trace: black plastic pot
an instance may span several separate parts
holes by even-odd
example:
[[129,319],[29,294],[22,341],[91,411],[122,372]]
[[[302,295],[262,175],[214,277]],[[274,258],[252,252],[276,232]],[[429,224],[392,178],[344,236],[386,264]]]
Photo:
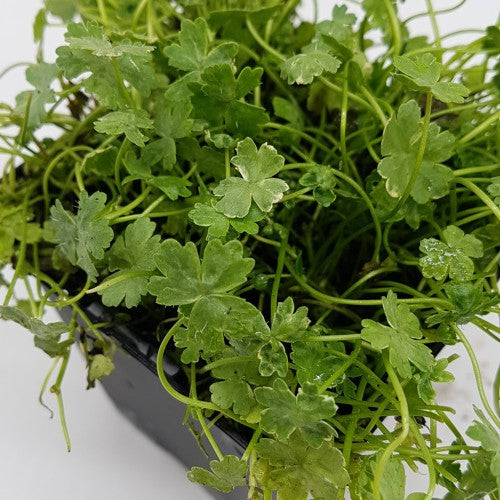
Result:
[[[115,340],[120,347],[114,357],[115,370],[101,382],[105,390],[117,407],[137,428],[174,455],[189,468],[193,466],[207,467],[209,459],[216,458],[203,438],[202,443],[209,457],[203,451],[187,425],[182,425],[186,412],[186,406],[168,395],[160,383],[156,371],[156,361],[157,347],[143,340],[143,336],[125,324],[119,324],[103,329],[103,333]],[[228,421],[220,418],[212,428],[212,432],[223,453],[240,456],[249,441],[233,429]],[[187,381],[183,373],[173,361],[164,357],[164,370],[171,384],[177,391],[187,394],[188,390]],[[113,321],[112,314],[96,301],[82,306],[91,321],[97,323]],[[246,498],[246,489],[237,487],[232,493],[222,494],[210,488],[210,493],[216,498],[228,500],[242,500]],[[61,315],[65,321],[69,321],[71,312],[62,310]],[[184,476],[178,480],[188,480]]]

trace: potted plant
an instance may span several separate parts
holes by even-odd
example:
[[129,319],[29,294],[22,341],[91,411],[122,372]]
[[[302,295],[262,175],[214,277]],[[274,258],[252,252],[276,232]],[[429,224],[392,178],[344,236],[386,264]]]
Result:
[[[411,495],[412,500],[431,497],[438,484],[449,490],[448,498],[498,498],[500,448],[497,376],[494,405],[488,403],[474,352],[459,325],[472,322],[498,341],[500,329],[481,315],[498,311],[498,269],[500,177],[498,158],[498,77],[499,29],[493,26],[471,43],[444,50],[430,1],[427,13],[435,28],[435,42],[412,36],[398,15],[396,2],[363,1],[363,16],[357,20],[346,5],[335,5],[329,21],[300,23],[296,14],[300,0],[193,0],[163,1],[47,0],[35,20],[34,33],[40,45],[52,15],[68,25],[64,45],[58,48],[55,65],[40,60],[25,71],[31,88],[18,95],[15,107],[1,106],[1,127],[15,126],[15,136],[0,135],[9,157],[0,185],[0,260],[16,270],[3,286],[6,290],[0,317],[20,323],[33,333],[35,345],[56,360],[57,370],[45,383],[58,398],[63,432],[67,435],[60,389],[71,351],[79,345],[87,362],[89,387],[112,373],[122,347],[148,367],[153,358],[160,385],[185,407],[198,439],[205,440],[215,457],[206,468],[193,467],[187,477],[225,493],[246,485],[249,498],[316,499],[345,498],[402,499],[405,495],[405,467],[425,467],[429,478],[427,491]],[[447,366],[455,357],[435,359],[442,345],[465,344],[484,408],[463,437],[455,427],[449,408],[435,404],[433,382],[453,382]],[[45,324],[42,315],[49,306],[59,308],[66,322]],[[241,447],[241,454],[226,454],[218,441],[228,436]],[[441,445],[439,429],[442,424],[456,435],[452,446]],[[15,302],[12,292],[23,279],[30,300]],[[44,136],[44,125],[53,123],[61,132],[55,140]],[[372,38],[377,31],[383,33],[378,52]]]

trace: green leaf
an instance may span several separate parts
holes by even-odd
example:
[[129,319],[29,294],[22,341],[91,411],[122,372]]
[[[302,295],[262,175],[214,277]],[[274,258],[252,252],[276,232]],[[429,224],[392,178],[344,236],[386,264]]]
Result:
[[254,265],[254,260],[249,258],[243,258],[243,247],[239,241],[234,240],[223,245],[221,241],[216,239],[209,241],[205,249],[202,262],[201,263],[196,247],[193,242],[189,242],[183,247],[177,240],[169,239],[162,243],[160,252],[155,256],[155,262],[163,277],[153,277],[150,282],[149,292],[157,297],[157,303],[164,305],[175,305],[190,304],[205,296],[225,293],[244,283],[247,275],[252,269]]
[[375,209],[377,214],[380,218],[389,222],[401,221],[403,218],[412,229],[418,229],[423,221],[432,221],[434,206],[432,203],[420,204],[410,197],[397,212],[397,213],[391,216],[398,202],[397,198],[392,198],[386,190],[385,182],[378,182],[369,195],[375,203]]
[[55,95],[51,87],[52,82],[57,78],[58,73],[58,69],[56,65],[42,62],[30,65],[26,71],[26,79],[34,88],[34,90],[26,91],[19,94],[16,98],[16,103],[15,114],[23,116],[27,116],[27,125],[29,129],[35,128],[45,121],[47,115],[46,106],[55,102]]
[[191,101],[185,100],[181,100],[174,102],[166,98],[159,102],[156,109],[154,125],[156,131],[163,139],[158,142],[162,150],[158,160],[163,159],[164,168],[169,169],[175,164],[176,158],[176,145],[175,140],[190,136],[193,125],[193,121],[190,117],[192,109]]
[[280,441],[286,441],[294,431],[298,430],[307,444],[315,448],[319,448],[324,440],[328,440],[337,434],[332,426],[323,420],[336,415],[337,407],[332,396],[318,394],[317,390],[312,384],[305,384],[303,388],[298,389],[297,397],[290,391],[285,381],[278,378],[274,382],[272,387],[257,387],[254,392],[256,400],[266,408],[261,413],[260,425],[264,431],[274,435]]
[[229,105],[226,111],[225,118],[226,125],[229,132],[239,137],[255,137],[261,134],[262,130],[261,127],[269,122],[269,116],[263,108],[240,101],[235,101]]
[[230,177],[221,181],[214,191],[215,195],[222,198],[216,205],[216,209],[231,218],[243,218],[249,213],[253,200],[262,212],[269,212],[275,203],[279,201],[288,187],[287,183],[281,179],[271,178],[284,167],[284,158],[277,153],[276,149],[266,143],[258,149],[252,139],[248,138],[239,142],[237,148],[237,155],[232,158],[232,163],[241,174],[242,178]]
[[147,183],[157,188],[161,191],[166,194],[169,199],[174,201],[181,197],[189,197],[191,193],[187,186],[191,186],[191,182],[186,179],[174,176],[152,176],[152,177],[143,178]]
[[304,124],[304,118],[301,110],[299,106],[295,103],[278,96],[273,98],[272,102],[275,115],[289,122],[292,127],[302,131]]
[[453,306],[452,310],[445,312],[433,314],[426,319],[426,323],[430,326],[434,326],[441,323],[449,323],[454,322],[458,324],[465,324],[471,321],[477,315],[486,314],[488,308],[498,303],[500,298],[498,294],[484,294],[481,286],[465,282],[452,282],[444,285],[444,289],[448,298]]
[[68,327],[65,323],[59,322],[50,323],[46,324],[39,319],[28,315],[20,309],[16,307],[4,306],[0,306],[0,318],[9,321],[13,321],[31,332],[34,336],[35,345],[41,349],[47,354],[52,357],[60,356],[66,353],[68,348],[73,342],[72,340],[60,342],[61,335],[69,331]]
[[223,43],[209,51],[209,33],[206,21],[202,17],[193,21],[186,19],[182,21],[179,33],[179,44],[173,44],[164,48],[164,54],[168,57],[170,65],[184,71],[201,71],[206,68],[215,65],[227,63],[231,64],[238,51],[238,44],[231,42]]
[[[330,342],[326,343],[316,342],[293,342],[291,357],[296,371],[298,381],[302,385],[308,382],[322,388],[324,383],[330,379],[332,375],[345,363],[345,360],[336,355],[336,349],[345,354],[345,350],[342,344]],[[346,388],[350,385],[348,376],[359,376],[355,367],[351,367],[345,373],[335,380],[332,380],[330,387],[336,387],[339,391],[343,383],[347,384]]]
[[147,294],[147,287],[149,280],[149,272],[155,270],[156,266],[154,259],[160,248],[160,235],[154,235],[156,224],[147,218],[140,218],[127,226],[123,234],[118,237],[108,253],[109,270],[114,273],[103,281],[102,286],[114,282],[123,276],[123,280],[110,285],[99,292],[102,296],[103,305],[114,307],[118,306],[123,302],[127,308],[135,307],[140,303],[141,297]]
[[112,43],[105,34],[101,26],[94,23],[87,23],[85,32],[81,30],[77,32],[76,36],[72,36],[70,29],[64,38],[71,48],[78,50],[85,50],[98,57],[116,58],[126,54],[130,56],[146,56],[155,49],[154,47],[130,42],[128,39],[117,43]]
[[208,239],[215,238],[224,238],[227,234],[230,227],[239,233],[257,234],[259,230],[259,226],[255,223],[265,216],[255,205],[252,206],[249,213],[243,218],[229,218],[215,208],[216,203],[215,200],[211,200],[207,203],[196,203],[194,207],[189,213],[189,217],[197,226],[208,227]]
[[307,308],[303,306],[298,308],[294,313],[294,303],[292,297],[288,297],[285,301],[278,304],[276,312],[273,318],[271,331],[269,333],[269,341],[264,337],[265,342],[259,350],[258,355],[260,361],[259,370],[262,375],[269,376],[276,372],[281,377],[285,377],[288,370],[288,357],[284,346],[281,342],[295,342],[300,340],[306,335],[310,321],[307,316],[308,312]]
[[314,498],[329,499],[337,498],[338,488],[342,488],[349,483],[349,475],[345,468],[345,463],[342,453],[329,442],[324,442],[316,449],[307,445],[300,436],[294,434],[287,443],[264,438],[259,441],[255,448],[259,458],[269,461],[272,467],[269,473],[269,487],[278,490],[283,498],[290,499],[306,499],[310,493]]
[[128,176],[123,179],[123,184],[139,179],[163,192],[170,200],[174,201],[181,197],[187,197],[191,195],[191,191],[187,188],[192,185],[190,181],[184,178],[171,175],[153,175],[150,165],[155,163],[151,156],[151,151],[146,151],[147,146],[142,151],[141,159],[137,159],[134,153],[130,151],[125,155],[124,164],[131,175]]
[[45,0],[45,6],[48,12],[53,15],[60,18],[65,22],[71,21],[71,19],[75,16],[76,12],[75,5],[72,0]]
[[230,224],[230,220],[226,216],[215,209],[212,204],[196,203],[193,208],[189,213],[189,217],[197,226],[208,227],[208,234],[209,238],[224,238],[229,230]]
[[480,453],[468,460],[468,466],[464,473],[460,477],[459,489],[450,493],[445,496],[445,500],[481,500],[487,498],[492,492],[496,492],[499,487],[496,480],[491,473],[490,467],[493,456],[491,453]]
[[201,352],[205,358],[221,353],[225,347],[224,338],[227,338],[240,354],[245,355],[255,351],[258,340],[261,336],[268,334],[269,329],[260,311],[253,305],[239,297],[228,295],[222,295],[216,296],[212,295],[203,297],[197,300],[189,314],[189,320],[187,330],[180,335],[175,336],[176,346],[186,349],[182,355],[182,361],[187,363],[198,361]]
[[42,230],[39,224],[34,222],[26,222],[33,218],[33,214],[28,214],[24,215],[22,210],[19,210],[19,207],[11,207],[0,205],[0,264],[5,264],[10,262],[14,255],[15,251],[15,241],[21,241],[25,236],[27,244],[33,244],[42,240]]
[[58,247],[72,265],[77,265],[85,271],[91,281],[96,281],[98,274],[95,264],[104,258],[104,250],[108,248],[113,238],[113,231],[109,225],[109,221],[101,215],[105,207],[106,197],[105,193],[95,192],[89,197],[86,191],[81,191],[76,215],[65,210],[58,199],[50,209],[51,219],[56,231]]
[[325,35],[334,39],[340,44],[342,48],[347,49],[352,57],[352,53],[351,51],[355,45],[355,40],[353,34],[353,26],[356,21],[356,17],[353,13],[348,13],[348,9],[346,5],[334,5],[332,13],[331,20],[320,21],[316,26],[316,33],[319,35]]
[[380,485],[380,493],[383,500],[399,500],[404,499],[405,495],[406,475],[402,462],[398,459],[392,457],[387,463],[384,469]]
[[260,361],[259,366],[259,372],[264,376],[270,376],[276,373],[281,377],[285,377],[288,370],[288,356],[282,343],[274,339],[271,339],[261,346],[258,352],[258,357]]
[[427,404],[433,404],[436,394],[431,382],[449,383],[454,381],[454,375],[450,372],[446,371],[449,362],[448,359],[438,359],[431,371],[417,374],[415,376],[417,383],[417,389],[419,397]]
[[[370,22],[373,26],[381,29],[385,35],[384,39],[386,43],[391,44],[393,40],[388,37],[392,37],[392,33],[390,33],[390,22],[388,10],[384,5],[382,6],[378,0],[362,0],[362,5]],[[391,0],[392,6],[397,13],[397,4],[396,0]]]
[[317,44],[314,44],[303,48],[303,53],[293,56],[285,61],[281,65],[281,78],[286,79],[289,85],[294,84],[303,85],[311,84],[315,78],[325,73],[336,74],[342,62],[336,57],[325,51],[323,47]]
[[256,403],[253,396],[253,392],[250,386],[246,381],[237,378],[233,378],[213,383],[210,387],[211,401],[223,409],[228,409],[232,408],[234,412],[238,415],[244,416],[248,415]]
[[241,137],[253,137],[260,134],[262,125],[268,123],[269,117],[263,108],[244,102],[243,98],[260,84],[260,80],[263,73],[263,69],[244,67],[236,79],[231,64],[219,64],[205,69],[201,75],[201,83],[193,83],[189,86],[194,94],[191,99],[196,117],[204,120],[215,128],[225,124],[228,133]]
[[492,183],[487,187],[488,192],[494,200],[495,204],[499,206],[500,208],[500,176],[499,176],[492,178]]
[[495,54],[500,54],[500,29],[496,26],[488,26],[486,29],[486,35],[483,40],[483,47],[491,50]]
[[320,206],[328,207],[336,200],[336,194],[334,190],[337,182],[331,168],[327,166],[317,165],[308,170],[299,180],[300,185],[308,187],[313,187],[313,195]]
[[95,122],[94,127],[97,132],[112,135],[119,135],[124,134],[133,143],[140,147],[144,147],[145,143],[148,139],[140,130],[153,129],[153,123],[148,114],[144,109],[138,110],[114,111],[100,118]]
[[474,264],[471,258],[478,258],[483,256],[483,247],[481,242],[472,235],[466,234],[459,228],[455,226],[448,226],[443,232],[444,242],[432,238],[424,239],[420,242],[420,251],[425,254],[419,261],[422,273],[427,278],[433,278],[440,281],[448,276],[453,280],[458,281],[467,281],[472,278],[474,271]]
[[97,354],[92,357],[89,367],[88,374],[89,381],[92,382],[96,380],[100,380],[104,377],[109,375],[113,371],[115,367],[113,361],[109,357],[102,354]]
[[[401,460],[397,458],[391,458],[386,464],[380,479],[380,496],[382,500],[403,500],[405,496],[406,474]],[[353,498],[357,500],[373,500],[373,481],[378,459],[380,459],[381,452],[365,458],[362,462],[361,469],[358,475],[352,482]]]
[[426,500],[427,496],[425,493],[415,492],[416,493],[412,493],[406,497],[406,500]]
[[436,98],[446,103],[463,103],[465,98],[469,93],[469,89],[462,84],[450,82],[439,82],[442,66],[430,52],[412,57],[406,56],[395,56],[393,63],[396,68],[404,75],[403,80],[410,83],[412,88],[432,92]]
[[[416,101],[411,100],[400,106],[398,112],[389,121],[384,131],[382,143],[382,153],[384,157],[378,165],[378,171],[382,178],[386,179],[386,189],[390,196],[397,198],[402,196],[410,180],[413,168],[415,167],[422,136],[422,125],[420,109]],[[454,136],[448,131],[440,132],[440,127],[434,123],[430,123],[425,151],[418,175],[410,194],[415,201],[421,204],[426,203],[430,200],[441,198],[449,192],[449,184],[454,178],[452,171],[441,163],[451,157],[455,140]]]
[[190,481],[199,483],[205,486],[214,488],[224,493],[229,493],[236,487],[246,485],[247,464],[246,461],[242,460],[235,456],[231,455],[225,455],[220,462],[216,460],[210,461],[211,472],[205,469],[198,467],[192,467],[187,476]]
[[474,405],[474,410],[479,419],[480,420],[474,420],[474,423],[467,429],[466,434],[472,439],[481,443],[481,447],[485,450],[492,453],[492,458],[490,464],[490,470],[492,475],[496,480],[498,489],[500,490],[500,435],[497,429],[491,424],[489,420],[481,410]]
[[389,326],[383,325],[372,320],[366,319],[362,321],[363,328],[361,332],[362,338],[371,344],[373,348],[380,352],[388,350],[390,363],[397,371],[402,378],[409,379],[412,375],[410,363],[423,372],[428,372],[432,370],[434,365],[434,360],[429,348],[416,340],[423,338],[418,318],[412,313],[407,305],[403,303],[398,303],[396,294],[390,291],[387,296],[382,298],[383,307]]
[[35,43],[42,41],[44,31],[46,27],[47,23],[46,15],[47,13],[46,9],[42,8],[37,13],[33,25],[33,38]]
[[293,342],[302,339],[306,334],[310,321],[307,316],[308,312],[307,307],[301,306],[294,313],[294,303],[292,297],[288,297],[285,301],[278,304],[272,323],[271,336],[280,341]]
[[153,89],[158,86],[158,80],[151,62],[152,58],[151,51],[155,48],[140,43],[122,39],[117,42],[110,41],[104,32],[103,27],[94,22],[85,23],[69,23],[65,37],[69,45],[60,47],[56,50],[58,57],[56,63],[70,81],[85,74],[84,83],[85,90],[90,94],[94,94],[102,105],[112,109],[124,109],[129,107],[129,101],[123,92],[117,90],[118,85],[124,84],[122,78],[138,90],[144,97],[148,97]]
[[94,150],[85,155],[82,162],[81,169],[87,174],[93,174],[100,177],[105,177],[113,174],[114,170],[114,166],[118,152],[118,149],[114,146],[107,146],[106,148]]

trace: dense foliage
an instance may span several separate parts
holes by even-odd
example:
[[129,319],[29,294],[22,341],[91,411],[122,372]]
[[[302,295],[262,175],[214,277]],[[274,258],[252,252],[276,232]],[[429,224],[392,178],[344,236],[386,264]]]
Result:
[[[16,272],[3,282],[6,296],[0,316],[20,323],[33,333],[35,345],[54,358],[56,373],[51,391],[59,400],[62,418],[61,384],[71,351],[78,343],[87,358],[89,385],[113,371],[114,344],[105,335],[107,324],[92,324],[82,305],[96,299],[113,311],[116,323],[143,316],[154,325],[149,341],[158,348],[158,375],[167,392],[184,403],[217,457],[206,470],[194,466],[187,477],[225,492],[247,484],[250,498],[315,499],[343,498],[348,487],[352,499],[405,499],[405,467],[426,466],[429,482],[427,493],[411,494],[411,500],[431,498],[437,484],[449,490],[448,499],[499,497],[500,447],[497,379],[494,408],[488,404],[474,353],[460,326],[470,321],[499,341],[500,329],[480,315],[499,311],[497,280],[500,237],[500,176],[499,75],[500,31],[494,25],[470,43],[444,48],[430,0],[427,13],[434,27],[434,41],[408,34],[407,21],[399,21],[397,1],[361,0],[364,16],[357,19],[346,5],[335,5],[330,19],[316,23],[302,22],[295,13],[300,0],[125,0],[46,0],[36,19],[33,33],[40,44],[37,61],[25,70],[30,88],[18,95],[15,106],[0,106],[1,151],[10,154],[0,186],[0,264],[12,264]],[[463,437],[452,422],[453,410],[435,403],[434,382],[453,382],[447,366],[455,357],[435,359],[439,345],[463,342],[471,359],[484,409]],[[251,438],[243,456],[223,456],[211,434],[211,424],[220,418],[229,419]],[[44,62],[43,35],[55,18],[67,24],[64,46],[58,47],[56,64]],[[177,393],[163,372],[163,356],[175,357],[190,380],[186,394]],[[45,324],[42,315],[48,307],[72,308],[72,322]],[[451,447],[440,442],[440,426],[447,426],[456,437]],[[29,299],[15,299],[14,289],[24,281]],[[48,138],[43,125],[52,123],[60,132],[56,140]]]

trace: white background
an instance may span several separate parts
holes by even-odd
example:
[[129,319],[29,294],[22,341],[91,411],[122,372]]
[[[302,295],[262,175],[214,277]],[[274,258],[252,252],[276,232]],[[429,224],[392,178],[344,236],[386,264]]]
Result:
[[[44,354],[33,348],[31,335],[10,322],[0,322],[0,500],[86,500],[90,498],[111,500],[160,499],[211,499],[206,491],[188,482],[182,465],[135,429],[114,407],[100,387],[86,392],[83,361],[77,356],[73,356],[63,386],[63,391],[73,451],[67,454],[57,418],[49,419],[47,411],[39,405],[37,399],[41,382],[51,362]],[[0,70],[13,62],[34,60],[35,48],[32,38],[32,21],[42,0],[1,0],[0,8]],[[448,348],[444,354],[459,353],[462,357],[451,366],[457,380],[453,387],[440,386],[438,402],[457,408],[456,423],[463,432],[472,419],[472,403],[480,406],[469,361],[462,348]],[[457,12],[447,16],[440,26],[444,33],[465,28],[480,28],[495,22],[497,14],[493,0],[471,0]],[[498,347],[485,335],[467,327],[466,331],[478,354],[489,396],[498,360]],[[12,102],[15,95],[26,88],[23,69],[15,69],[0,81],[0,102]],[[48,40],[46,60],[53,61],[53,48],[58,46],[62,37],[62,30],[54,29]],[[415,476],[408,486],[408,491],[426,491],[427,477]],[[424,1],[412,0],[402,6],[405,14],[422,10]],[[426,20],[411,23],[415,33],[432,33]],[[333,1],[319,0],[321,17],[328,17]],[[435,0],[435,5],[440,8],[455,4],[456,0]],[[304,2],[303,14],[307,17],[311,12],[311,2]],[[48,319],[55,322],[58,318],[53,313]],[[49,399],[49,404],[55,408],[56,402]]]

